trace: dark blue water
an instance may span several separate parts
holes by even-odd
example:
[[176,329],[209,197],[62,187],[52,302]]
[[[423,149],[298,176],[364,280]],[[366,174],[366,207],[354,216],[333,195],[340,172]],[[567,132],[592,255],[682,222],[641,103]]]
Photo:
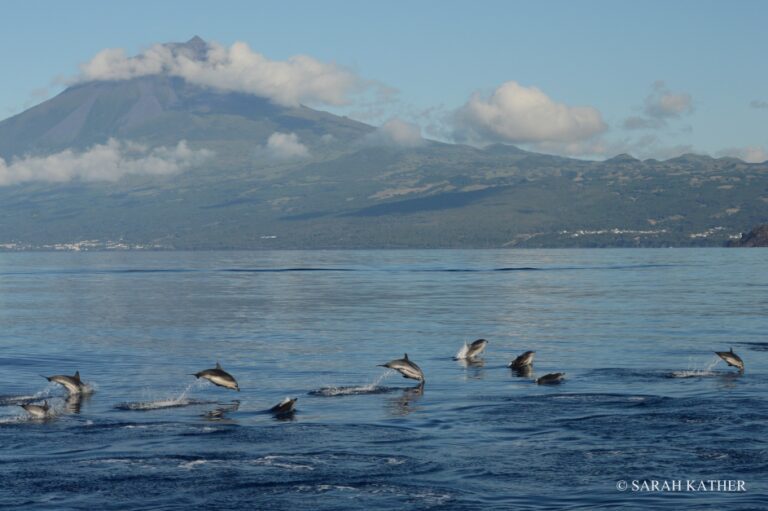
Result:
[[[183,509],[215,505],[231,508],[290,509],[765,509],[768,496],[768,337],[768,261],[764,250],[668,250],[295,252],[217,253],[0,253],[0,505],[39,509]],[[617,481],[744,480],[746,492],[663,492],[617,491]],[[79,401],[66,400],[64,390],[38,376],[78,371],[95,392]],[[406,353],[425,370],[425,388],[375,366]],[[190,374],[213,366],[217,360],[240,381],[240,393],[195,380]],[[463,343],[480,337],[490,340],[483,364],[467,366],[451,359]],[[537,351],[533,375],[519,378],[505,364],[528,349]],[[54,409],[53,419],[29,420],[18,403],[46,399]],[[264,411],[287,396],[299,396],[296,414],[278,419]],[[712,351],[733,348],[746,362],[744,375],[718,361]],[[560,386],[537,386],[531,379],[549,372],[566,372],[566,381]]]

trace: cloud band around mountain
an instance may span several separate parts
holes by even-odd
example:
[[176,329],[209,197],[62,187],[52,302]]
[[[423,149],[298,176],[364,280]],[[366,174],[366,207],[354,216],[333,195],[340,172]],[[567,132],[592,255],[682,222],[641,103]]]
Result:
[[146,175],[153,176],[174,174],[205,162],[213,155],[212,151],[204,149],[191,149],[183,139],[174,147],[159,147],[151,149],[143,145],[110,139],[104,144],[97,144],[82,152],[67,150],[45,156],[29,156],[12,160],[9,164],[0,157],[0,187],[30,182],[55,182],[59,183],[77,180],[92,182],[97,181],[116,181],[127,175]]
[[228,47],[212,42],[206,43],[202,51],[194,51],[183,45],[170,45],[156,44],[134,57],[128,57],[123,49],[106,49],[99,52],[88,62],[81,65],[80,73],[75,82],[94,81],[126,80],[143,76],[162,74],[183,78],[191,83],[221,90],[252,94],[268,98],[275,103],[286,106],[297,106],[301,103],[338,106],[348,104],[353,96],[373,88],[385,89],[372,81],[363,79],[351,71],[333,63],[322,62],[306,55],[296,55],[284,61],[271,60],[254,51],[245,42],[237,42]]

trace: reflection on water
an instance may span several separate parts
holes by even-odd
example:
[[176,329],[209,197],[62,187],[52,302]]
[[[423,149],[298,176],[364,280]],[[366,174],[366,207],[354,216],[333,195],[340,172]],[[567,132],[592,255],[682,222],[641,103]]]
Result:
[[521,378],[534,379],[534,372],[532,366],[524,366],[516,369],[514,368],[510,368],[510,372],[517,377]]
[[213,421],[225,421],[232,422],[227,415],[238,410],[240,406],[240,401],[235,399],[232,403],[226,404],[220,404],[214,408],[204,413],[202,416],[206,419]]
[[405,416],[420,409],[416,404],[421,397],[423,396],[425,383],[422,383],[415,387],[411,388],[407,388],[403,390],[401,395],[397,397],[388,399],[387,402],[389,412],[394,416]]
[[84,402],[87,403],[92,397],[92,393],[81,393],[77,394],[69,394],[65,400],[66,410],[69,413],[78,414],[81,412],[81,408]]

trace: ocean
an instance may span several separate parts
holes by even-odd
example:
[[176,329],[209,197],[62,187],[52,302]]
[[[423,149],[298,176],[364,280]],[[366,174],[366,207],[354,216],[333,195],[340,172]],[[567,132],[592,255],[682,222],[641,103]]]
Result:
[[[285,510],[432,509],[764,509],[768,500],[768,258],[762,249],[605,249],[597,250],[483,250],[1,253],[0,271],[0,507],[34,509],[184,509],[206,507]],[[92,393],[68,400],[64,388],[41,377],[77,371]],[[406,354],[425,371],[425,386],[378,365]],[[218,363],[238,380],[240,393],[191,375]],[[473,364],[453,359],[464,343],[487,338],[489,348]],[[506,365],[527,349],[536,351],[532,373],[520,375]],[[48,401],[51,418],[34,421],[19,405]],[[298,397],[295,414],[276,417],[268,409],[286,397]],[[745,360],[744,374],[720,360],[714,352],[732,349]],[[565,372],[561,385],[537,385],[533,379],[552,372]]]

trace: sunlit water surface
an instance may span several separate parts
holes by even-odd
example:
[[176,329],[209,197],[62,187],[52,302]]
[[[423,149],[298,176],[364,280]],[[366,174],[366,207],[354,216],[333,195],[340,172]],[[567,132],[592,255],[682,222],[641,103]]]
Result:
[[[204,507],[279,509],[681,509],[759,509],[765,506],[768,491],[768,337],[768,266],[765,250],[668,250],[231,252],[163,253],[0,253],[0,505],[39,509],[184,509]],[[617,491],[617,481],[744,479],[747,492],[672,493]],[[425,370],[424,389],[377,365],[406,353]],[[77,369],[94,392],[76,401],[39,375],[73,374]],[[238,380],[242,392],[230,391],[190,376],[218,362]],[[490,341],[481,363],[468,365],[451,359],[463,344],[482,337]],[[505,366],[526,349],[537,351],[533,374],[519,376]],[[49,401],[53,418],[31,421],[19,404]],[[299,397],[295,415],[276,418],[266,410],[287,396]],[[716,357],[713,352],[733,348],[746,362],[743,376]],[[536,385],[532,379],[550,372],[567,373],[560,386]]]

